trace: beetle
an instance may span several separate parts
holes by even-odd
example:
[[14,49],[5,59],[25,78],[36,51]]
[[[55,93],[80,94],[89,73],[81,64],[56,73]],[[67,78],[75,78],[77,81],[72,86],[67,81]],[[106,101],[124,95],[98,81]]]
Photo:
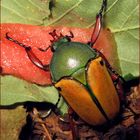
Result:
[[106,7],[107,0],[103,0],[101,8],[98,13],[96,17],[96,21],[94,29],[91,37],[91,41],[86,44],[78,42],[72,42],[70,39],[74,37],[71,31],[69,36],[64,36],[61,34],[57,35],[55,30],[49,34],[53,37],[52,45],[48,47],[45,51],[51,49],[53,53],[53,57],[49,65],[44,65],[37,57],[33,52],[30,46],[25,45],[12,38],[6,32],[6,38],[10,41],[14,42],[24,48],[29,58],[36,66],[45,71],[50,71],[52,79],[53,85],[57,88],[59,92],[70,106],[83,120],[92,125],[100,125],[111,120],[119,113],[120,107],[120,100],[118,94],[123,94],[123,90],[122,86],[123,78],[112,68],[107,60],[103,54],[99,51],[94,48],[94,45],[100,33],[102,26],[102,22],[103,18],[102,14]]

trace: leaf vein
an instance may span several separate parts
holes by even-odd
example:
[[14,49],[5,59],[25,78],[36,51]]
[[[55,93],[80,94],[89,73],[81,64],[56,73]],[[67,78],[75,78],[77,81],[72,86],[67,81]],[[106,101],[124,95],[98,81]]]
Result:
[[12,14],[14,14],[20,17],[21,18],[25,19],[25,17],[18,13],[14,10],[3,5],[2,6],[2,7],[12,12]]
[[126,19],[120,28],[121,30],[124,26],[125,28],[125,25],[129,19],[130,17],[131,19],[131,17],[136,10],[137,10],[138,6],[136,6],[136,8],[132,10],[132,12],[128,15]]
[[117,0],[113,2],[111,6],[110,4],[110,8],[109,6],[105,12],[105,14],[109,12],[112,8],[119,0]]
[[20,8],[21,6],[21,8],[26,10],[26,8],[20,4],[17,0],[15,0],[15,2]]
[[130,61],[130,59],[128,59],[120,58],[120,61],[123,61],[134,64],[139,65],[140,63],[135,61]]
[[139,40],[139,36],[135,36],[128,30],[127,32],[134,38],[137,40]]
[[140,27],[139,25],[135,25],[137,26],[133,26],[121,29],[111,29],[112,33],[115,33],[122,32],[130,30],[139,29]]
[[[28,0],[32,5],[42,11],[42,7],[41,7],[33,2],[32,0]],[[47,12],[47,10],[43,9],[44,12]]]
[[[110,11],[111,9],[119,0],[115,0],[117,1],[114,1],[112,5],[109,5],[111,6],[107,8],[107,10],[102,14],[104,15]],[[93,26],[95,22],[95,20],[92,22],[87,26],[85,27],[88,28],[89,28]]]
[[47,27],[49,25],[51,25],[60,20],[66,15],[74,9],[81,4],[84,0],[80,0],[70,8],[67,10],[61,15],[53,21],[48,24],[47,23]]

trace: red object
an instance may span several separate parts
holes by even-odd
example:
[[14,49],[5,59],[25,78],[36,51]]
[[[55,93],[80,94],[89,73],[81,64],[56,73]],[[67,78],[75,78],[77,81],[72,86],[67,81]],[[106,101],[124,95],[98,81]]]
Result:
[[[72,41],[87,43],[90,41],[93,30],[94,29],[88,29],[61,27],[45,27],[29,25],[21,24],[1,24],[1,41],[0,39],[1,45],[1,61],[2,73],[3,75],[8,74],[24,79],[30,82],[35,83],[42,85],[52,84],[51,83],[50,72],[48,72],[44,71],[37,67],[31,62],[26,53],[25,49],[18,45],[6,39],[5,36],[7,32],[9,36],[27,46],[30,46],[35,54],[44,65],[49,64],[52,56],[52,52],[49,50],[45,52],[40,51],[38,48],[40,48],[44,50],[51,44],[52,37],[49,33],[56,29],[57,34],[70,35],[70,31],[73,33],[74,37]],[[94,47],[103,52],[106,57],[107,57],[109,61],[112,56],[114,56],[114,50],[112,41],[110,41],[112,37],[110,31],[106,30],[103,31],[101,31],[101,33]]]

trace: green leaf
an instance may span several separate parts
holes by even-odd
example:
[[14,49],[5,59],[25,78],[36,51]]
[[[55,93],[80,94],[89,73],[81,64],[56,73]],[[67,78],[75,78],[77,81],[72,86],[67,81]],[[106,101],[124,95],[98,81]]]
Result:
[[1,20],[3,23],[21,23],[38,25],[42,24],[47,25],[56,25],[75,26],[88,26],[89,23],[94,21],[95,23],[95,16],[98,11],[101,4],[101,0],[99,1],[87,0],[89,1],[83,0],[56,0],[54,4],[55,4],[55,7],[53,8],[52,9],[53,18],[49,18],[50,13],[49,6],[49,1],[33,0],[11,0],[2,0],[1,4],[2,6],[1,11],[2,15]]
[[61,115],[63,115],[68,112],[68,106],[66,102],[65,101],[61,95],[60,100],[58,104],[58,106],[57,106],[60,111]]
[[[33,0],[19,0],[21,1],[15,0],[2,0],[1,5],[1,10],[2,16],[1,21],[4,22],[17,23],[21,23],[37,25],[41,25],[72,26],[81,27],[85,28],[93,26],[95,22],[95,18],[96,14],[99,10],[102,2],[102,0],[65,0],[54,0],[54,7],[52,8],[52,12],[53,18],[49,18],[50,13],[49,6],[49,1]],[[115,38],[118,48],[118,54],[123,76],[131,73],[132,75],[137,76],[139,75],[139,23],[138,0],[129,1],[131,0],[108,0],[107,9],[105,15],[105,19],[106,27],[110,28],[114,34]]]
[[10,76],[2,76],[1,79],[1,104],[2,106],[15,104],[16,103],[22,103],[27,101],[40,102],[48,102],[54,104],[58,101],[58,93],[56,89],[53,86],[45,87],[38,86],[34,84],[31,84],[23,80],[21,80],[17,78]]
[[50,12],[48,8],[48,3],[47,1],[35,0],[2,0],[1,3],[1,22],[8,23],[18,23],[33,24],[35,25],[42,24],[42,19],[50,14]]
[[123,76],[130,74],[131,74],[134,76],[139,76],[139,5],[137,0],[130,1],[128,0],[124,0],[118,1],[120,0],[115,0],[113,3],[109,3],[108,7],[109,7],[106,12],[107,17],[106,19],[107,23],[107,27],[110,28],[113,33],[114,33],[116,42],[117,42],[118,51],[118,55],[122,72]]

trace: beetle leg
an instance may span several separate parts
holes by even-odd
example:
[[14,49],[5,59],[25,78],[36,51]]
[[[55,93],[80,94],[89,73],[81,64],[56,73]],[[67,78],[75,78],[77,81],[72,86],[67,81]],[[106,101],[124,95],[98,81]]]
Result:
[[15,43],[16,44],[17,44],[25,49],[26,52],[29,58],[33,64],[42,69],[46,71],[49,71],[49,65],[44,65],[37,57],[33,52],[31,47],[29,46],[27,46],[19,42],[20,41],[15,40],[8,35],[8,31],[6,34],[6,39]]
[[124,86],[123,86],[125,82],[126,81],[122,78],[124,77],[121,77],[115,70],[114,71],[112,67],[110,67],[111,71],[111,77],[113,82],[115,86],[119,97],[122,102],[124,102]]
[[97,15],[96,20],[95,26],[91,37],[90,45],[92,48],[93,44],[95,44],[96,41],[99,35],[101,30],[101,25],[102,27],[101,22],[101,15]]
[[72,40],[70,39],[74,37],[74,35],[70,30],[70,35],[66,35],[65,37],[67,38],[69,42]]
[[73,138],[73,140],[75,140],[79,139],[79,136],[78,131],[76,125],[76,124],[73,119],[73,116],[74,112],[72,108],[70,107],[69,106],[68,112],[70,124],[71,129]]
[[49,41],[51,41],[51,43],[57,42],[60,38],[64,37],[63,34],[59,33],[61,34],[59,36],[56,32],[56,29],[53,30],[53,31],[49,33],[53,38],[54,39]]
[[33,52],[31,48],[32,47],[28,48],[25,48],[25,52],[26,51],[28,56],[32,63],[41,69],[43,69],[45,71],[49,71],[49,65],[44,65],[36,56]]
[[98,38],[99,35],[102,27],[102,15],[103,11],[105,11],[106,10],[107,0],[103,0],[101,8],[99,12],[96,17],[96,20],[94,29],[91,37],[91,41],[89,43],[90,46],[92,47],[95,43]]
[[45,52],[50,48],[52,47],[50,46],[44,49],[40,48],[38,48],[38,49],[43,52]]

